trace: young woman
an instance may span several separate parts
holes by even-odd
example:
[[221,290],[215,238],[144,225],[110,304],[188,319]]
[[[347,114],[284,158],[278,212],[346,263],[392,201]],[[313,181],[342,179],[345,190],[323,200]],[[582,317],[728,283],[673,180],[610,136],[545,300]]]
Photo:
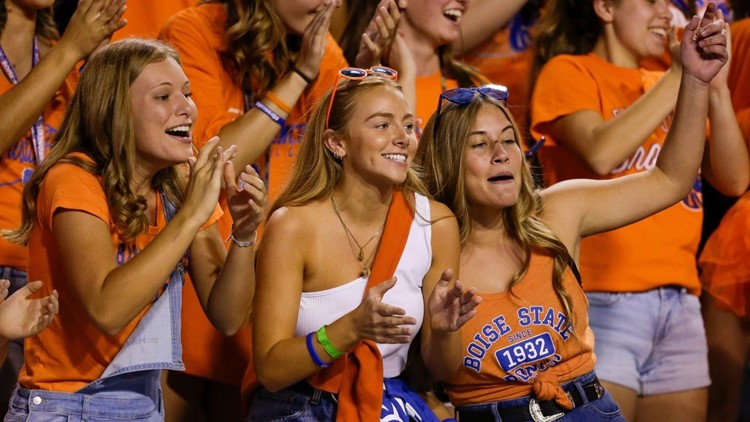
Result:
[[[499,421],[564,420],[569,421],[624,420],[610,394],[602,387],[594,372],[593,335],[589,326],[587,304],[576,268],[582,237],[634,223],[677,202],[691,188],[702,157],[710,82],[728,59],[722,20],[700,25],[697,17],[686,28],[682,49],[684,68],[675,117],[669,137],[654,167],[639,174],[605,181],[579,180],[565,182],[534,192],[530,169],[520,148],[520,134],[504,102],[503,92],[490,86],[445,92],[440,109],[429,122],[417,154],[425,172],[425,180],[431,192],[455,211],[461,235],[461,277],[464,283],[475,286],[484,301],[476,308],[477,315],[463,327],[463,364],[459,373],[445,385],[462,421]],[[708,10],[705,21],[711,22],[713,10]]]
[[316,420],[408,420],[410,413],[417,420],[436,420],[419,397],[397,377],[403,372],[410,343],[421,329],[421,354],[428,369],[438,379],[452,375],[460,363],[460,326],[473,315],[473,309],[478,300],[471,291],[462,294],[460,283],[451,286],[458,270],[458,233],[454,218],[444,205],[429,200],[410,166],[416,147],[414,117],[391,69],[379,67],[368,70],[349,68],[340,71],[345,78],[322,101],[312,116],[290,184],[272,207],[258,257],[258,283],[253,322],[255,367],[262,385],[251,401],[249,420],[285,417],[298,421],[310,416]]
[[[187,267],[203,307],[212,323],[225,334],[233,334],[248,321],[254,286],[253,243],[265,202],[265,187],[249,165],[241,174],[238,188],[231,160],[235,147],[224,149],[213,138],[195,158],[191,134],[196,114],[189,83],[172,48],[155,41],[128,39],[108,46],[88,61],[49,157],[38,168],[24,190],[22,227],[5,235],[16,243],[28,242],[31,278],[44,280],[43,293],[59,290],[60,313],[45,331],[26,341],[26,361],[6,421],[78,417],[87,420],[108,420],[114,417],[131,420],[163,420],[159,383],[161,369],[181,369],[180,312],[183,275]],[[234,223],[228,253],[215,223],[219,216],[217,201],[223,185]]]
[[[746,190],[750,178],[748,153],[733,111],[727,81],[728,65],[711,81],[709,106],[710,134],[700,174],[695,175],[694,189],[679,203],[635,224],[585,239],[581,245],[581,271],[590,306],[591,325],[596,337],[597,372],[629,420],[704,420],[709,380],[705,334],[699,303],[700,284],[695,263],[700,236],[703,210],[700,175],[724,194],[737,196]],[[669,0],[593,0],[583,3],[552,0],[537,27],[535,63],[543,66],[536,80],[532,97],[532,130],[547,137],[547,144],[538,152],[547,184],[572,178],[612,179],[652,168],[670,129],[682,68],[670,22]],[[667,73],[646,71],[638,67],[643,59],[662,55],[669,38],[674,58]],[[622,320],[634,321],[624,326]]]
[[[162,30],[160,37],[175,46],[180,53],[186,73],[192,84],[196,105],[202,111],[194,132],[198,140],[220,135],[222,146],[237,145],[238,149],[234,162],[242,165],[256,163],[267,185],[271,202],[278,196],[290,176],[311,111],[335,77],[337,70],[348,65],[338,45],[328,32],[332,12],[340,4],[339,0],[226,0],[202,2],[175,15]],[[231,339],[223,338],[202,316],[195,317],[198,303],[195,297],[187,295],[185,334],[191,336],[191,346],[185,357],[188,376],[178,373],[168,375],[178,394],[167,398],[176,420],[203,414],[214,421],[235,420],[240,417],[239,386],[251,355],[249,330]],[[227,235],[232,221],[226,215],[219,224],[223,234]],[[250,391],[256,386],[246,383],[243,390]],[[197,406],[202,403],[209,403],[207,407]]]
[[[32,172],[46,155],[74,89],[79,72],[75,65],[85,58],[125,23],[121,18],[125,10],[124,0],[81,0],[68,28],[60,38],[51,17],[54,1],[2,0],[0,4],[0,94],[0,198],[0,230],[19,227],[21,217],[19,205],[23,188]],[[24,287],[27,281],[27,251],[23,245],[13,244],[0,237],[0,279],[11,280],[10,295]],[[5,413],[7,402],[17,381],[18,372],[23,362],[23,343],[20,339],[7,344],[6,340],[0,340],[0,357],[8,353],[8,360],[0,359],[0,365],[4,368],[0,373],[0,415]]]

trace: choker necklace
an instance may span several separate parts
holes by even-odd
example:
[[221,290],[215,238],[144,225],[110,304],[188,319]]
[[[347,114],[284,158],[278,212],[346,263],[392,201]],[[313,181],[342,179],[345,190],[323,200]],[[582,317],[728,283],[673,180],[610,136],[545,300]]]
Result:
[[380,235],[385,223],[361,246],[352,233],[346,225],[337,206],[333,195],[331,195],[331,200],[333,209],[347,235],[347,239],[357,259],[362,267],[362,271],[360,273],[360,277],[365,277],[370,275],[370,269],[368,264],[373,258],[377,249],[377,247],[373,249],[373,250],[366,260],[363,254],[364,248],[371,243],[374,239]]

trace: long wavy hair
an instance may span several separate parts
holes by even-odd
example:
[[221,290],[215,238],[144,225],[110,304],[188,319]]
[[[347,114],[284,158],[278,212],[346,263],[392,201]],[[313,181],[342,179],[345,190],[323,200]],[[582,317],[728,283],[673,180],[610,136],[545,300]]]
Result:
[[[35,34],[43,39],[41,41],[50,46],[51,42],[59,39],[59,34],[53,16],[53,7],[48,8],[37,11],[36,16],[36,21]],[[0,35],[4,32],[7,21],[7,9],[6,0],[0,0]]]
[[[330,196],[343,174],[342,161],[335,158],[324,144],[325,122],[331,93],[329,89],[314,110],[303,137],[295,166],[289,183],[269,210],[269,217],[276,209],[286,206],[298,206]],[[329,127],[343,137],[347,137],[349,129],[348,124],[361,97],[371,90],[383,86],[401,90],[397,82],[377,76],[370,76],[364,79],[355,81],[342,78],[337,88],[330,114]],[[406,180],[401,187],[404,193],[415,192],[429,196],[416,168],[412,165],[408,168]],[[407,199],[412,195],[406,195]]]
[[[124,239],[131,240],[146,229],[148,224],[146,199],[136,194],[131,188],[137,157],[130,92],[131,85],[147,65],[173,59],[179,63],[177,52],[171,47],[159,41],[130,38],[112,44],[97,53],[88,61],[55,139],[49,155],[35,171],[24,189],[22,205],[22,220],[20,228],[2,233],[11,241],[26,244],[37,218],[37,199],[42,182],[50,169],[59,163],[72,163],[100,178],[116,228]],[[152,188],[166,195],[167,199],[178,208],[183,203],[186,171],[184,166],[174,166],[159,171],[150,182]],[[71,154],[82,153],[91,160]]]
[[[429,191],[436,200],[447,205],[456,216],[459,225],[461,246],[465,245],[472,230],[469,204],[466,195],[464,158],[468,145],[469,134],[481,108],[486,107],[498,107],[512,125],[516,144],[521,145],[520,133],[516,123],[504,104],[481,95],[476,95],[470,104],[463,105],[445,101],[441,107],[440,120],[436,133],[434,128],[437,112],[432,116],[426,125],[418,147],[417,160],[423,172],[423,180]],[[563,284],[564,274],[571,258],[566,247],[539,217],[543,209],[543,204],[534,188],[534,182],[528,162],[522,154],[521,165],[521,184],[517,202],[501,211],[504,228],[510,240],[524,255],[524,262],[511,281],[510,290],[528,271],[532,251],[537,251],[553,257],[554,263],[552,278],[555,291],[562,303],[568,316],[573,316],[572,301]]]
[[275,85],[278,79],[290,71],[292,63],[301,48],[301,36],[288,33],[276,10],[273,0],[205,0],[200,3],[222,3],[226,5],[228,17],[225,30],[226,50],[222,52],[223,65],[234,75],[237,84],[242,86],[245,92],[252,92],[252,100],[263,98],[268,90]]

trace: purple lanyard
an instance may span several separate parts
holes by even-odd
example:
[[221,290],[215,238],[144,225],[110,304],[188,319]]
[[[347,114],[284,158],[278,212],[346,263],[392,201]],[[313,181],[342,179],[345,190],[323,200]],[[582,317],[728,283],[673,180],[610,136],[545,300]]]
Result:
[[[45,156],[46,142],[44,138],[43,121],[41,114],[31,128],[32,142],[37,164],[41,163]],[[1,46],[0,49],[0,66],[3,72],[9,81],[15,85],[19,84],[19,81],[9,60]],[[36,66],[40,60],[40,55],[36,35],[33,40],[33,47],[32,68]]]

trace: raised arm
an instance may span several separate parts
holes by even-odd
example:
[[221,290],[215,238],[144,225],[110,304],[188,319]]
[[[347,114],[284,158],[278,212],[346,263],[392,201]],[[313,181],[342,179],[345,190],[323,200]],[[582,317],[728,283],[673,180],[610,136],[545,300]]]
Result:
[[[279,131],[281,126],[257,108],[253,107],[246,113],[242,114],[241,103],[230,105],[225,102],[230,93],[225,92],[222,80],[229,77],[215,48],[215,41],[206,39],[205,35],[206,29],[200,29],[197,25],[212,24],[201,21],[197,23],[184,15],[176,15],[158,36],[171,44],[180,52],[183,67],[193,87],[195,101],[200,111],[197,138],[207,139],[216,135],[220,136],[222,146],[237,145],[238,150],[234,160],[237,177],[246,164],[252,164],[265,152]],[[321,7],[303,34],[302,49],[294,67],[300,71],[292,71],[281,77],[269,91],[292,109],[312,80],[317,77],[325,51],[331,14],[337,2],[333,1]],[[267,99],[261,99],[264,105],[284,119],[288,117],[288,112]],[[230,107],[238,110],[229,111]]]
[[86,57],[110,37],[117,30],[126,24],[121,18],[125,10],[125,0],[81,0],[65,32],[60,40],[20,82],[8,91],[0,96],[0,138],[0,153],[4,152],[17,142],[42,113],[75,65]]
[[[750,162],[746,145],[735,114],[732,104],[731,94],[727,83],[731,59],[711,82],[710,86],[709,103],[710,141],[706,146],[702,168],[703,175],[715,188],[725,195],[732,196],[739,196],[746,191],[750,182]],[[731,53],[731,33],[727,30],[727,50]],[[717,19],[723,20],[723,14],[719,8],[717,14]]]
[[[726,39],[723,21],[717,21],[701,28],[702,35],[698,32],[699,18],[694,17],[686,28],[681,48],[684,67],[674,120],[655,167],[647,171],[605,181],[573,180],[560,183],[542,192],[542,197],[545,204],[544,218],[572,251],[576,250],[579,237],[617,228],[644,218],[677,202],[688,192],[697,176],[705,141],[705,123],[708,109],[709,83],[727,61]],[[715,13],[715,6],[709,6],[706,15]]]
[[681,76],[681,64],[675,30],[670,33],[670,50],[673,56],[672,66],[660,80],[637,100],[619,114],[607,120],[597,110],[580,110],[562,117],[548,124],[547,129],[552,137],[561,142],[578,156],[597,174],[606,175],[630,157],[659,126],[674,108]]

